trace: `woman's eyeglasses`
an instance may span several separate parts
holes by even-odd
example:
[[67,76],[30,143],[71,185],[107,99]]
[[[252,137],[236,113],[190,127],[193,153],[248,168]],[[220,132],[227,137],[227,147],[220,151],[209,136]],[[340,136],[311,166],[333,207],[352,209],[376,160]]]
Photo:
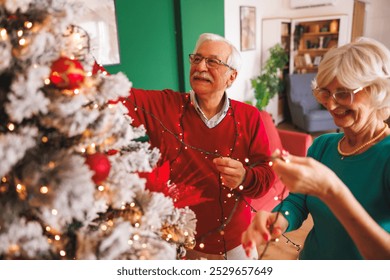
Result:
[[363,89],[363,87],[360,87],[354,90],[336,90],[335,92],[331,93],[328,89],[322,88],[318,88],[318,87],[313,90],[313,94],[319,103],[324,103],[328,101],[331,96],[338,104],[343,105],[348,105],[352,104],[354,95]]

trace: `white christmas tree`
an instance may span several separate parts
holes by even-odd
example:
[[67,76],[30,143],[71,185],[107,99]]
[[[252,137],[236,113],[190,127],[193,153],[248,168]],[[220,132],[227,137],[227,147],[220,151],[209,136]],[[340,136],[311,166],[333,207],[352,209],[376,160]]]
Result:
[[173,199],[158,192],[151,192],[145,188],[145,179],[140,178],[139,172],[151,172],[160,156],[158,149],[152,149],[147,142],[139,141],[146,133],[143,127],[133,128],[126,108],[122,103],[112,101],[127,97],[132,84],[123,73],[109,75],[96,65],[89,53],[87,34],[72,23],[83,11],[81,6],[61,0],[0,0],[0,225],[0,259],[175,259],[188,247],[193,246],[196,220],[194,214],[188,207],[176,208]]

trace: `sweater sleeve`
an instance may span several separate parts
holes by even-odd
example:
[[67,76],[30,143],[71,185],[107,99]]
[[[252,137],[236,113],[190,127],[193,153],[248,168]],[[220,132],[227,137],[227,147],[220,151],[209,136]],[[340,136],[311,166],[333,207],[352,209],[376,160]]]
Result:
[[276,176],[273,170],[269,165],[270,153],[269,139],[260,115],[258,109],[254,108],[249,111],[249,115],[247,120],[248,126],[246,129],[249,134],[249,139],[248,162],[246,167],[245,165],[246,175],[242,185],[243,186],[242,193],[246,196],[252,198],[258,198],[264,196],[274,184],[276,179]]
[[[309,210],[306,205],[307,195],[300,194],[294,193],[290,193],[281,203],[272,210],[274,212],[280,212],[288,221],[289,225],[286,231],[292,231],[298,229],[307,218],[309,213]],[[315,139],[311,147],[309,148],[307,156],[315,159],[320,160],[322,152],[323,152],[326,139],[327,138],[323,136]]]

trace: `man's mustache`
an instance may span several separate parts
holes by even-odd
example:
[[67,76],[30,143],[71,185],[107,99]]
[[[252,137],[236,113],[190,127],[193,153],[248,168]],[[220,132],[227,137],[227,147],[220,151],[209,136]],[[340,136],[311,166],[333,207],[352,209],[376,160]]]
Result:
[[210,74],[206,72],[201,72],[197,71],[193,73],[192,77],[196,79],[202,79],[207,80],[211,82],[214,82],[214,80]]

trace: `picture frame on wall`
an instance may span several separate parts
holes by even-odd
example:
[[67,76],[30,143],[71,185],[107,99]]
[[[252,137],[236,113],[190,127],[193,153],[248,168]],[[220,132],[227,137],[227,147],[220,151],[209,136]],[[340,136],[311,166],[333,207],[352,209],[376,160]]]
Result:
[[241,51],[253,50],[256,49],[256,9],[255,7],[247,6],[240,6],[240,43]]
[[120,62],[119,42],[118,35],[116,11],[116,5],[115,0],[72,0],[75,2],[80,2],[84,7],[85,12],[84,12],[82,17],[75,24],[85,30],[88,35],[90,51],[98,63],[105,66],[119,64]]

